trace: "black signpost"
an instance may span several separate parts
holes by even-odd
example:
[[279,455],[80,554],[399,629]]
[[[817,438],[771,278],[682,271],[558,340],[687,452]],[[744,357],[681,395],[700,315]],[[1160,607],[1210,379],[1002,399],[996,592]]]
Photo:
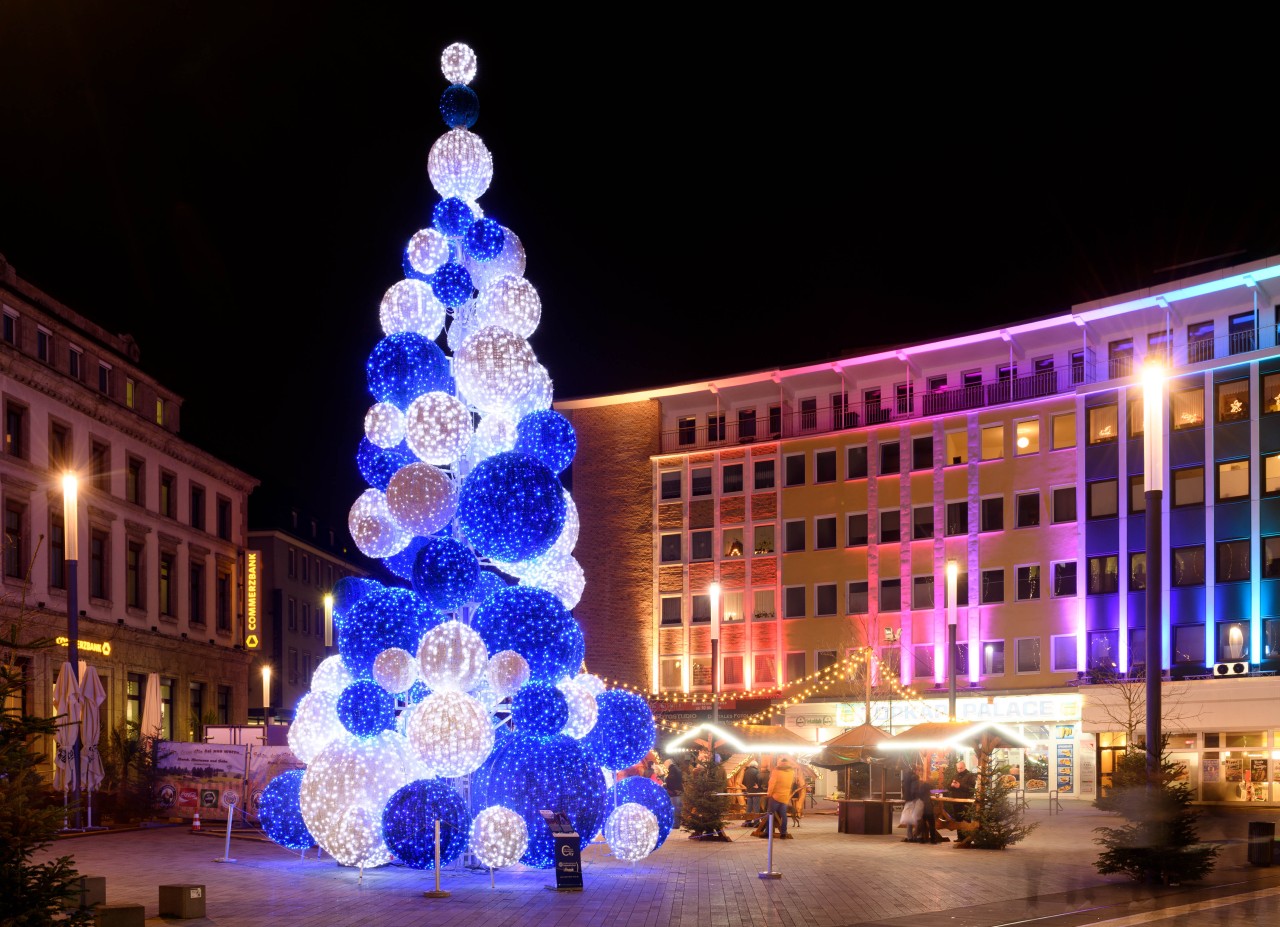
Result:
[[568,816],[563,812],[555,812],[548,810],[539,810],[553,836],[555,861],[555,887],[547,886],[548,890],[579,892],[583,890],[583,884],[580,849],[580,838]]

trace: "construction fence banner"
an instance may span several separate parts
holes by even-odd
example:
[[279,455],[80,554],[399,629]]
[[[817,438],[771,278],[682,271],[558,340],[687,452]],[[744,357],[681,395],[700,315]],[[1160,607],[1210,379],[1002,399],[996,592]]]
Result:
[[162,745],[158,771],[157,810],[168,816],[191,820],[198,811],[202,821],[226,820],[227,808],[232,802],[255,818],[258,801],[267,784],[282,771],[305,767],[287,747],[265,747],[253,745],[169,742]]

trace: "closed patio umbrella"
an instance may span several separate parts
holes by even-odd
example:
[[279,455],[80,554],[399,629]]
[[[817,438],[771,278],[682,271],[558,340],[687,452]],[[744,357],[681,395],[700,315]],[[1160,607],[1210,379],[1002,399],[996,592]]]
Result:
[[72,788],[75,777],[75,759],[74,748],[80,727],[80,696],[79,687],[70,661],[65,661],[60,669],[54,689],[54,708],[58,720],[55,737],[56,747],[54,787],[64,791],[64,830],[67,825],[65,814],[68,793]]
[[160,698],[160,685],[158,673],[150,673],[147,678],[140,727],[140,732],[143,737],[159,737],[161,733],[162,720]]
[[95,668],[89,665],[81,678],[81,719],[80,734],[82,743],[81,760],[81,786],[88,794],[88,826],[92,829],[92,794],[102,782],[104,775],[98,744],[100,736],[100,707],[105,700],[106,694]]

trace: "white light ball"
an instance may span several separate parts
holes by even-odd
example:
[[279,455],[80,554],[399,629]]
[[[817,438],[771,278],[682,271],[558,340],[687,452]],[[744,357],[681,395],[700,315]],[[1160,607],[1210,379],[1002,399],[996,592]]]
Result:
[[287,736],[290,749],[303,764],[310,764],[331,743],[346,736],[347,732],[337,713],[338,694],[313,690],[302,697],[296,706],[293,720],[289,727]]
[[425,281],[409,278],[400,281],[386,291],[379,308],[380,324],[385,334],[389,335],[407,331],[417,333],[433,341],[443,329],[447,309],[436,297],[430,286]]
[[354,806],[346,809],[340,816],[336,825],[330,833],[327,849],[331,856],[341,865],[353,867],[377,867],[391,862],[394,857],[384,840],[381,825],[381,812],[375,815],[370,809],[360,806]]
[[341,656],[335,653],[321,661],[312,672],[311,687],[313,692],[323,692],[340,695],[342,691],[354,681]]
[[433,187],[442,198],[457,197],[467,200],[476,200],[486,192],[493,178],[493,162],[491,154],[479,136],[461,126],[451,130],[436,140],[429,152],[427,165],[429,178]]
[[433,274],[438,268],[450,260],[450,245],[447,237],[435,228],[427,228],[419,231],[412,237],[407,249],[407,254],[410,264],[417,272],[427,275]]
[[536,411],[543,411],[551,408],[553,397],[553,382],[546,369],[539,363],[531,373],[530,384],[524,393],[513,403],[513,414],[518,419]]
[[495,257],[487,261],[479,261],[465,254],[463,262],[477,288],[482,288],[487,284],[505,274],[523,276],[526,269],[526,254],[523,244],[513,231],[503,226],[504,239],[502,251]]
[[362,553],[371,558],[378,559],[392,556],[407,547],[412,538],[411,534],[400,526],[389,509],[386,496],[382,491],[372,488],[365,490],[353,505],[348,516],[348,528],[353,540]]
[[423,681],[433,692],[448,691],[466,691],[472,688],[484,674],[488,659],[487,649],[479,633],[456,619],[433,627],[423,638],[418,651],[418,660]]
[[404,414],[397,406],[388,402],[379,402],[370,407],[364,419],[365,435],[371,443],[380,448],[389,448],[397,446],[404,440],[406,427]]
[[388,507],[392,515],[401,526],[419,537],[426,537],[435,533],[445,526],[456,513],[458,494],[457,484],[450,474],[428,463],[416,462],[402,467],[392,477],[387,486]]
[[491,752],[495,740],[489,713],[479,701],[466,693],[455,691],[433,692],[423,700],[406,725],[407,737],[416,754],[432,776],[451,778],[467,775],[479,769]]
[[581,523],[576,505],[570,493],[566,489],[563,493],[563,497],[566,503],[566,513],[564,527],[551,549],[550,553],[570,554],[576,545],[579,536]]
[[487,675],[483,675],[467,693],[481,703],[489,714],[494,713],[503,700],[503,696],[493,689],[489,682]]
[[420,460],[428,464],[445,465],[453,463],[464,453],[472,437],[471,415],[464,404],[455,397],[441,391],[427,392],[413,400],[406,411],[406,439],[409,447]]
[[475,78],[477,65],[477,58],[473,50],[464,43],[453,43],[446,48],[442,54],[441,61],[442,73],[451,84],[468,84]]
[[656,847],[659,834],[658,822],[653,812],[636,802],[625,802],[610,812],[603,829],[604,837],[616,859],[628,862],[636,862],[648,856]]
[[476,301],[473,297],[460,306],[454,308],[446,335],[446,342],[450,351],[456,355],[467,338],[479,328],[476,322]]
[[469,843],[472,853],[481,864],[491,868],[498,868],[518,862],[528,848],[528,830],[524,819],[514,811],[498,804],[481,809],[472,822]]
[[487,667],[487,677],[491,688],[503,698],[508,698],[515,694],[530,678],[530,668],[525,657],[516,651],[505,650],[492,655]]
[[598,676],[588,673],[581,673],[574,677],[574,682],[592,695],[597,697],[606,691],[606,685]]
[[571,554],[552,551],[536,560],[524,573],[521,579],[522,584],[545,590],[556,596],[567,609],[571,610],[579,604],[585,588],[585,576],[581,566]]
[[598,718],[598,705],[594,695],[578,684],[571,678],[565,678],[556,685],[565,696],[569,711],[569,719],[561,732],[576,739],[582,739],[593,729]]
[[541,303],[539,295],[531,283],[523,277],[511,275],[503,275],[486,285],[481,291],[477,300],[476,317],[481,327],[494,326],[506,329],[526,339],[531,336],[540,321],[541,313]]
[[373,671],[373,680],[390,694],[397,695],[407,692],[419,677],[417,659],[403,648],[393,647],[382,650],[374,660]]
[[473,466],[490,457],[514,448],[517,435],[518,422],[511,416],[500,412],[494,412],[483,417],[477,426],[467,455],[469,463]]
[[534,371],[538,364],[532,348],[525,340],[509,330],[489,325],[480,329],[468,337],[454,357],[454,374],[460,388],[474,407],[485,413],[508,411],[528,391],[534,382]]

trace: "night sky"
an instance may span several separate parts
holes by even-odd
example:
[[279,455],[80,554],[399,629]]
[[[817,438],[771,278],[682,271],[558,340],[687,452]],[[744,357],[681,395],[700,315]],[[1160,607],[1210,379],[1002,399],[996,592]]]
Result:
[[340,521],[363,485],[351,459],[367,405],[363,362],[379,337],[377,302],[400,275],[401,250],[437,201],[425,174],[426,152],[441,133],[439,52],[462,40],[478,53],[479,133],[495,158],[495,180],[480,205],[522,238],[544,317],[531,341],[562,399],[795,364],[1064,311],[1071,305],[1213,267],[1280,253],[1272,68],[1240,22],[1219,39],[1211,29],[1125,34],[1117,24],[1063,23],[1044,35],[1024,23],[959,19],[794,17],[751,22],[673,22],[674,7],[603,7],[593,18],[512,20],[499,6],[307,3],[13,3],[0,4],[0,249],[21,276],[106,328],[136,336],[144,369],[184,396],[183,435],[301,504]]

